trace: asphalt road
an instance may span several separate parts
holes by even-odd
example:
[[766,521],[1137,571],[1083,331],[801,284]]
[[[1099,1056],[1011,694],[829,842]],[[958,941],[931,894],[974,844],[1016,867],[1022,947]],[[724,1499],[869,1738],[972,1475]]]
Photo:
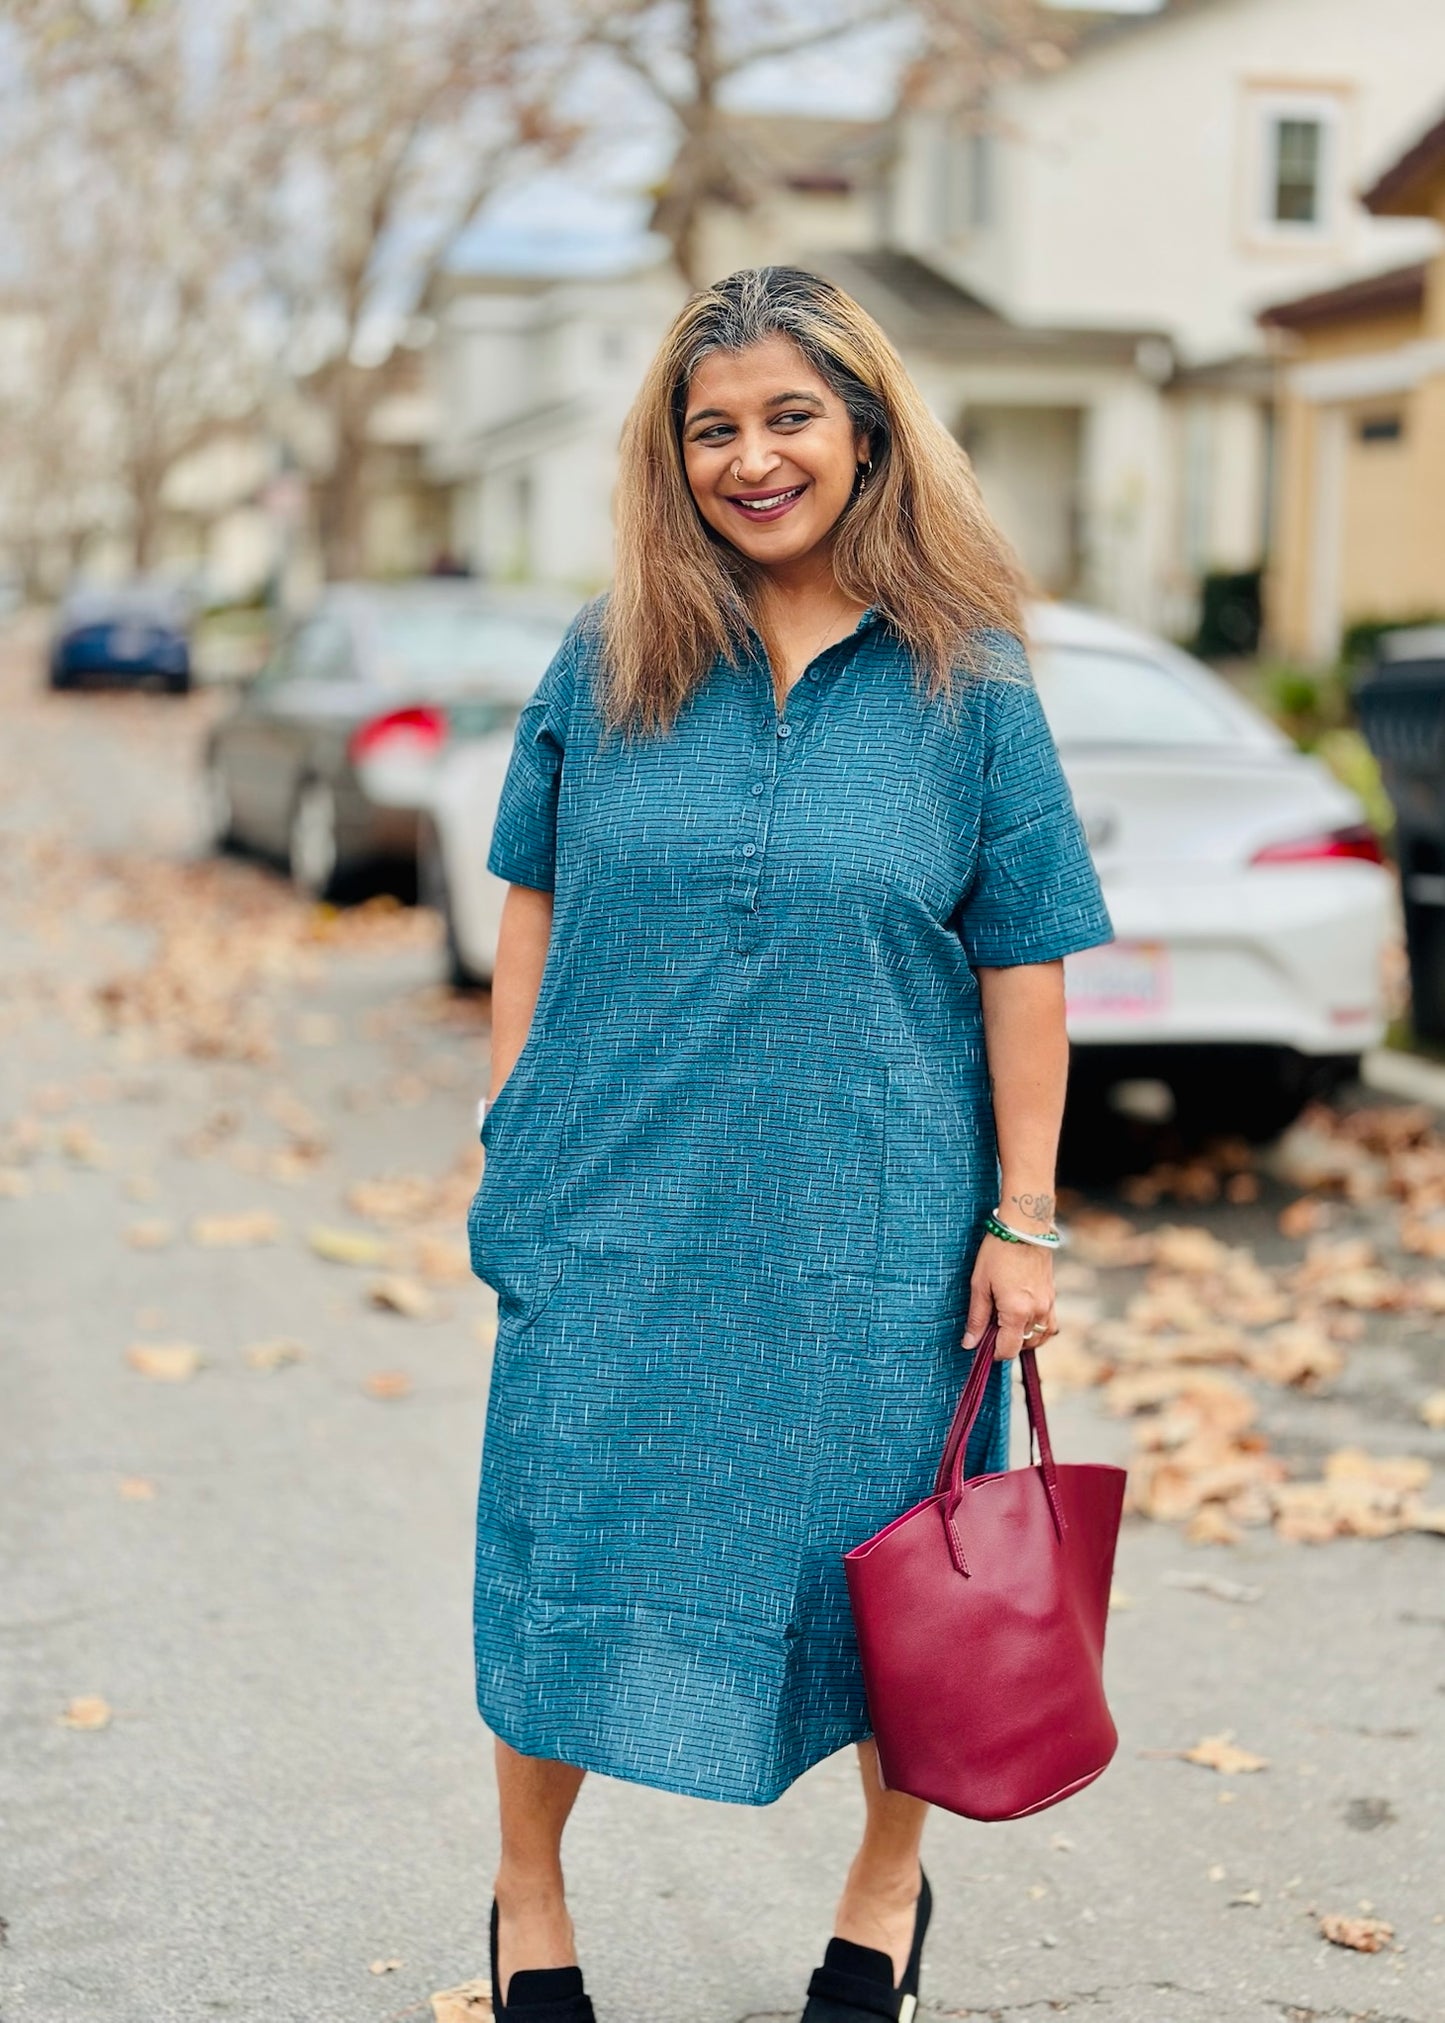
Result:
[[[380,912],[321,930],[262,868],[201,863],[192,780],[196,742],[215,697],[40,696],[32,641],[19,641],[0,669],[0,1735],[0,2016],[8,2023],[370,2023],[431,2016],[430,1996],[482,1973],[494,1832],[487,1739],[474,1714],[469,1673],[470,1534],[486,1380],[490,1295],[456,1271],[461,1209],[475,1166],[474,1101],[485,1080],[485,1006],[448,1000],[427,922]],[[1096,2017],[1111,2023],[1439,2023],[1444,2014],[1445,1540],[1419,1535],[1302,1548],[1260,1529],[1232,1547],[1195,1548],[1176,1529],[1132,1519],[1121,1542],[1108,1671],[1122,1746],[1104,1780],[1060,1809],[1008,1826],[935,1820],[925,1851],[939,1906],[925,1967],[925,2017]],[[573,1908],[601,2023],[782,2023],[798,2015],[859,1816],[853,1766],[839,1756],[765,1810],[712,1806],[593,1779],[570,1837]],[[1374,1314],[1330,1394],[1269,1393],[1263,1420],[1278,1450],[1304,1467],[1338,1444],[1445,1458],[1445,1436],[1417,1423],[1421,1390],[1445,1382],[1439,1337]],[[1056,1443],[1071,1456],[1121,1457],[1128,1433],[1084,1393],[1056,1405]],[[1282,1193],[1269,1184],[1256,1205],[1167,1211],[1270,1253]],[[1365,1907],[1394,1926],[1393,1944],[1371,1955],[1325,1943],[1317,1915]],[[1270,1767],[1225,1777],[1171,1754],[1226,1729]],[[200,1359],[185,1381],[158,1381],[126,1356],[182,1346]],[[316,1226],[370,1241],[358,1263],[317,1255]],[[1204,1571],[1260,1590],[1235,1603],[1170,1578]],[[380,1295],[427,1309],[417,1318],[372,1303]]]

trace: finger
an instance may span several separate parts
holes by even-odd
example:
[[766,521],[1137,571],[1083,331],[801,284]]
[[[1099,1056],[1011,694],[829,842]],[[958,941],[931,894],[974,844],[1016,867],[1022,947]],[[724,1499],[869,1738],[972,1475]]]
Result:
[[986,1277],[975,1277],[972,1283],[969,1308],[962,1345],[967,1350],[975,1347],[992,1318],[994,1309],[991,1287]]
[[1019,1305],[1016,1301],[1005,1301],[998,1308],[998,1336],[995,1352],[996,1360],[1008,1360],[1017,1357],[1023,1345],[1024,1331],[1031,1319],[1031,1307]]

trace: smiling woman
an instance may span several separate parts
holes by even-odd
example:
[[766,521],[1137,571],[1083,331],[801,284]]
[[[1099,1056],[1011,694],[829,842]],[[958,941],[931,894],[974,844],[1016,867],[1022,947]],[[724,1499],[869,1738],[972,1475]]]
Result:
[[561,1883],[561,1832],[586,1770],[716,1800],[768,1804],[820,1757],[856,1742],[868,1816],[804,2023],[853,2023],[912,2014],[930,1898],[917,1860],[925,1806],[881,1785],[841,1555],[925,1494],[972,1349],[996,1314],[999,1338],[965,1459],[970,1475],[1007,1467],[1009,1360],[1053,1331],[1053,1172],[1067,1065],[1061,957],[1109,939],[1110,923],[1020,644],[1017,568],[984,512],[965,455],[930,414],[877,325],[833,286],[793,269],[735,274],[687,303],[644,384],[623,441],[614,591],[580,615],[521,718],[487,863],[509,886],[496,961],[485,1170],[470,1216],[473,1265],[499,1295],[479,1508],[474,1633],[478,1704],[496,1736],[503,1841],[492,1921],[496,2015],[591,2023]]

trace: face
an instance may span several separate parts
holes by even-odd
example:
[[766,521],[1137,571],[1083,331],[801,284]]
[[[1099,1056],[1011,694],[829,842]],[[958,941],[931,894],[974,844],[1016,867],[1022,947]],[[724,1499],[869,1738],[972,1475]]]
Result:
[[868,438],[855,430],[844,405],[790,340],[776,335],[738,353],[714,352],[703,360],[688,388],[682,439],[686,476],[699,512],[710,527],[749,558],[767,568],[797,561],[826,544],[852,495],[858,466],[869,456]]

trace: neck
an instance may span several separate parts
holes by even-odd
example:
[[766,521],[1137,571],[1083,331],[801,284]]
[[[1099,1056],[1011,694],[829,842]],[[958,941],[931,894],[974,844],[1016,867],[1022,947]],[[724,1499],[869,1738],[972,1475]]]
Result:
[[759,599],[763,612],[773,618],[791,617],[795,619],[803,614],[836,609],[855,600],[847,598],[838,585],[833,568],[831,544],[827,544],[791,561],[762,570]]

